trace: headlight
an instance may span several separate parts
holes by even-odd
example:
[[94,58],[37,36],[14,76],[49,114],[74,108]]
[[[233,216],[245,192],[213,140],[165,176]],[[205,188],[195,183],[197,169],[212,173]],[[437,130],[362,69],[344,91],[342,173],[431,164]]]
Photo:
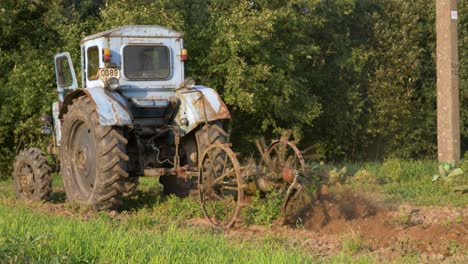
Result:
[[187,118],[183,118],[180,120],[180,124],[183,126],[188,126],[189,123]]
[[117,78],[113,77],[112,77],[107,80],[108,87],[112,90],[116,90],[119,86],[119,80]]
[[42,114],[40,121],[41,119],[41,124],[45,125],[52,124],[52,117],[50,115],[44,114],[43,116]]
[[186,79],[185,77],[184,84],[185,88],[190,89],[192,89],[195,85],[195,80],[191,77],[187,77]]

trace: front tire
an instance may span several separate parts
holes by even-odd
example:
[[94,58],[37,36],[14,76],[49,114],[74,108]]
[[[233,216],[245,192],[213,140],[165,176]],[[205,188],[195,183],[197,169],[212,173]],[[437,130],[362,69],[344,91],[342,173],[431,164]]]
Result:
[[87,97],[79,97],[70,105],[63,122],[61,161],[61,173],[64,183],[64,187],[68,200],[89,205],[98,210],[114,209],[122,205],[122,194],[125,190],[125,180],[128,176],[127,165],[128,158],[126,151],[127,140],[123,135],[121,127],[101,126],[95,104]]
[[16,156],[14,166],[14,173],[13,171],[14,178],[16,198],[19,199],[33,200],[37,201],[46,200],[49,196],[52,190],[51,183],[52,183],[51,174],[52,170],[48,164],[46,157],[40,149],[33,148],[23,150]]

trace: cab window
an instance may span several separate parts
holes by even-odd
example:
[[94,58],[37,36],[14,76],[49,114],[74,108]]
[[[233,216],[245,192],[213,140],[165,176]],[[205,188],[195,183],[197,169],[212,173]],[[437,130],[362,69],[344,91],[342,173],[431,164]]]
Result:
[[126,46],[123,51],[124,63],[124,70],[125,76],[129,79],[167,79],[170,75],[170,51],[168,47],[159,45],[155,46],[144,45],[140,46],[136,45]]
[[94,80],[98,79],[99,67],[99,50],[97,46],[92,46],[94,47],[89,47],[87,50],[87,76],[89,80]]
[[73,80],[68,60],[66,56],[62,56],[62,57],[57,58],[56,64],[57,63],[58,78],[58,82],[60,87],[67,87],[72,86],[73,82]]

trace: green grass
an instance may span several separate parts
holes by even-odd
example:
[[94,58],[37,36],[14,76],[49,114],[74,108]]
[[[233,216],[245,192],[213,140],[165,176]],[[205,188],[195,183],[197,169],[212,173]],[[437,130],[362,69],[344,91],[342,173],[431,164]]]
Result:
[[[52,184],[56,190],[53,194],[52,201],[45,205],[14,200],[13,180],[0,181],[0,262],[25,263],[212,263],[377,263],[372,254],[363,250],[361,238],[357,235],[344,239],[341,252],[337,255],[329,258],[317,257],[315,252],[310,252],[301,246],[300,241],[272,235],[229,235],[222,231],[200,226],[189,226],[189,219],[203,217],[197,199],[181,199],[173,196],[164,198],[160,195],[162,187],[156,178],[141,178],[138,198],[125,198],[123,211],[117,216],[112,218],[106,212],[96,213],[65,202],[65,193],[58,191],[62,185],[61,177],[54,175]],[[462,195],[451,192],[446,186],[431,181],[437,164],[431,161],[411,161],[391,160],[383,164],[371,163],[347,165],[346,177],[341,178],[350,187],[357,191],[363,190],[383,193],[387,200],[392,203],[404,201],[417,205],[443,205],[464,206],[468,205],[468,195]],[[273,196],[266,203],[260,199],[254,199],[253,203],[244,209],[243,215],[247,222],[269,226],[279,205]],[[416,263],[418,259],[414,256],[403,256],[394,263]],[[57,205],[58,211],[46,209]],[[334,168],[327,165],[326,169]]]
[[[318,258],[315,254],[297,245],[297,241],[276,236],[274,234],[258,236],[234,235],[230,236],[222,231],[200,226],[187,226],[187,220],[194,217],[202,217],[200,207],[195,199],[181,199],[173,196],[164,198],[160,196],[161,187],[156,179],[144,178],[141,182],[139,197],[125,200],[128,208],[113,219],[105,212],[92,212],[89,217],[83,217],[91,212],[67,203],[57,212],[44,210],[43,207],[54,207],[51,203],[45,205],[14,200],[13,180],[0,181],[0,258],[2,263],[168,263],[377,263],[371,255],[356,256],[344,252],[334,257]],[[60,185],[60,179],[55,175],[54,184]],[[56,192],[56,196],[64,195]],[[63,211],[67,211],[66,217]]]
[[342,247],[343,251],[349,253],[354,254],[358,252],[363,249],[363,239],[361,235],[357,232],[350,230],[351,231],[343,236]]
[[218,230],[199,227],[182,227],[177,224],[159,222],[157,217],[149,216],[147,208],[133,213],[130,217],[116,220],[109,217],[104,213],[98,213],[92,219],[85,221],[77,217],[67,217],[38,212],[24,207],[15,207],[0,205],[0,258],[3,262],[20,263],[173,263],[377,263],[372,256],[353,256],[343,253],[331,258],[315,258],[313,252],[307,252],[294,244],[277,237],[249,238],[230,238]]
[[201,229],[182,229],[172,225],[151,229],[142,229],[140,225],[121,224],[104,216],[88,221],[36,213],[24,208],[13,208],[5,206],[0,206],[0,256],[2,260],[21,263],[28,262],[66,262],[75,263],[79,262],[118,263],[123,261],[131,263],[167,263],[171,262],[180,263],[269,263],[274,262],[279,263],[312,261],[311,257],[304,256],[295,248],[273,250],[274,245],[267,243],[250,244],[242,242],[232,243],[221,235]]
[[[459,207],[468,205],[468,195],[452,192],[451,187],[438,182],[432,182],[432,176],[438,173],[437,168],[437,162],[428,160],[416,161],[411,161],[392,159],[381,163],[373,163],[355,164],[347,165],[348,169],[347,181],[354,190],[364,189],[378,191],[387,195],[387,199],[391,202],[408,202],[418,206],[427,206],[436,205],[445,206],[450,205]],[[353,177],[356,175],[365,175],[365,177]]]
[[468,206],[468,195],[455,193],[449,190],[445,187],[431,182],[431,179],[423,179],[421,180],[417,180],[399,183],[389,183],[381,186],[381,191],[384,193],[389,195],[392,200],[401,202],[404,201],[411,203],[418,206],[427,206],[436,205],[445,206],[449,205],[457,207]]

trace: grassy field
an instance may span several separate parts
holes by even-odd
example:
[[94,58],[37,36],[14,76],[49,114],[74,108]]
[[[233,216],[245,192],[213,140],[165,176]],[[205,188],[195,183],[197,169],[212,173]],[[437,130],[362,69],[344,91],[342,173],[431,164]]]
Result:
[[[2,263],[380,263],[378,257],[371,252],[360,250],[360,241],[353,238],[343,242],[342,250],[335,254],[326,256],[303,247],[300,238],[287,239],[272,232],[262,235],[240,233],[236,236],[236,231],[226,232],[201,225],[192,224],[191,220],[201,218],[202,214],[197,199],[180,199],[176,197],[160,197],[161,187],[156,179],[142,178],[138,197],[125,200],[125,209],[116,215],[105,212],[98,213],[65,201],[65,196],[61,188],[61,178],[54,176],[54,191],[51,201],[45,204],[18,201],[14,198],[13,183],[11,179],[0,181],[0,258]],[[468,196],[453,193],[447,186],[430,182],[436,166],[434,162],[415,162],[386,165],[371,164],[349,165],[347,170],[338,181],[356,191],[377,192],[383,195],[388,203],[408,202],[421,205],[449,205],[463,207],[468,206]],[[261,209],[252,219],[254,223],[263,223],[268,231],[270,220],[266,215],[270,211]],[[418,254],[408,254],[392,260],[396,263],[418,263]],[[254,206],[260,207],[265,205],[258,203]]]
[[[17,263],[38,262],[46,263],[53,262],[88,263],[118,263],[122,262],[137,263],[168,263],[172,262],[183,263],[231,263],[236,262],[269,263],[273,262],[284,263],[291,261],[295,263],[309,261],[313,259],[292,248],[279,250],[273,242],[263,241],[254,244],[241,242],[232,243],[219,234],[205,230],[182,228],[172,225],[159,225],[142,219],[119,222],[113,221],[105,215],[87,221],[83,221],[79,219],[33,212],[24,208],[14,208],[0,205],[0,256],[4,261]],[[140,222],[136,225],[132,225],[136,221]]]
[[[341,168],[346,168],[346,175],[339,175],[341,183],[346,184],[357,191],[375,191],[386,195],[388,202],[408,202],[420,206],[429,206],[433,205],[462,207],[468,205],[468,195],[461,195],[452,191],[452,188],[456,185],[468,185],[468,160],[463,160],[460,166],[466,172],[451,184],[444,182],[432,182],[433,175],[438,174],[438,169],[437,162],[429,160],[409,161],[394,159],[379,163],[345,164],[337,167],[336,171]],[[328,170],[332,169],[329,166]]]
[[[222,231],[201,226],[194,227],[187,224],[186,219],[202,215],[197,202],[193,200],[174,197],[163,199],[156,195],[160,186],[154,183],[156,179],[142,179],[142,198],[126,201],[129,208],[133,206],[132,211],[124,211],[117,217],[110,217],[108,213],[97,213],[67,203],[56,213],[47,204],[16,201],[13,197],[12,180],[2,181],[0,185],[1,190],[0,219],[0,258],[3,263],[157,263],[376,263],[371,256],[353,256],[343,253],[334,257],[322,258],[315,256],[313,252],[306,252],[285,240],[271,236],[253,238],[229,237]],[[61,203],[60,193],[53,202]],[[59,178],[54,179],[59,184]]]

